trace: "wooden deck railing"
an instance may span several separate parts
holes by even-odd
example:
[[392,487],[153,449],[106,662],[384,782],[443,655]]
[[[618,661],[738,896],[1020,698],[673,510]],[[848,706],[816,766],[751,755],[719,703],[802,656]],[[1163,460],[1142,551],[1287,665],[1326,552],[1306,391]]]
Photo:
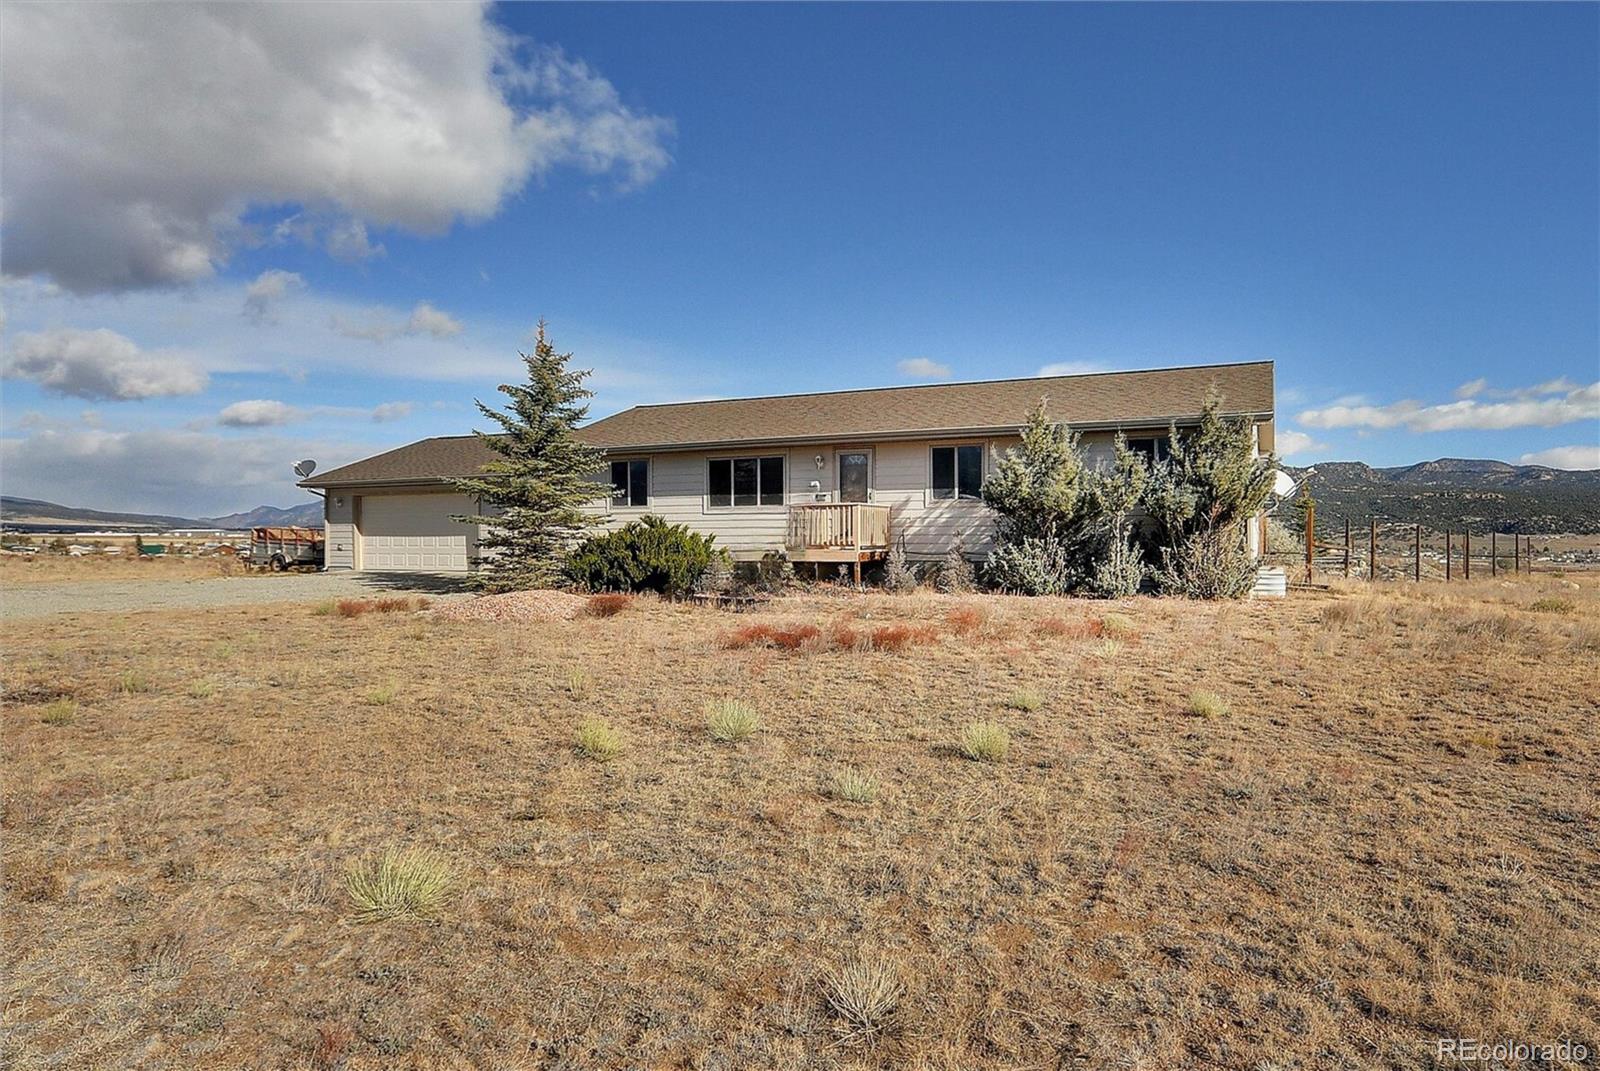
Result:
[[791,552],[821,551],[844,552],[885,551],[889,548],[890,506],[853,503],[814,503],[789,506],[786,547]]

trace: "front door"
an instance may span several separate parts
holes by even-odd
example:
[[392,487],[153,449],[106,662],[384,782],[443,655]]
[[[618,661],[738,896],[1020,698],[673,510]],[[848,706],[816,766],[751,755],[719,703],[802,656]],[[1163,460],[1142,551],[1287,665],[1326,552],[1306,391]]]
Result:
[[839,479],[839,501],[843,503],[864,503],[868,502],[870,455],[868,451],[850,451],[838,453]]

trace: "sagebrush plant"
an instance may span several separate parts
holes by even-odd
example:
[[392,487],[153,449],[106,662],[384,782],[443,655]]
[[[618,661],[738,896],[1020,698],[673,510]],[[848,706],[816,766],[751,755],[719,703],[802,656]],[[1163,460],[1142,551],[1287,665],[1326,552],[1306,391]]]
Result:
[[585,720],[578,725],[576,748],[580,755],[602,763],[610,762],[625,750],[625,742],[620,732],[601,719],[591,718]]
[[62,725],[69,724],[75,720],[77,714],[78,706],[75,701],[65,698],[58,698],[46,704],[42,709],[40,717],[44,723],[54,725]]
[[831,796],[842,801],[864,804],[873,802],[877,797],[879,788],[877,779],[865,774],[855,768],[843,768],[834,773],[831,784]]
[[1214,719],[1227,715],[1229,708],[1225,700],[1215,692],[1207,690],[1196,690],[1189,695],[1188,710],[1192,715],[1207,719]]
[[853,1036],[873,1034],[883,1030],[889,1023],[903,996],[904,986],[894,965],[881,957],[867,956],[824,972],[823,983],[829,1007],[844,1021],[845,1033]]
[[731,699],[709,701],[706,708],[708,729],[712,737],[720,742],[735,743],[748,738],[759,728],[759,713],[752,707],[742,701]]
[[401,917],[424,919],[434,918],[440,913],[454,886],[453,872],[447,860],[437,852],[420,848],[402,850],[391,848],[377,855],[369,855],[350,864],[346,876],[346,887],[359,921],[372,922]]
[[1556,597],[1544,597],[1536,600],[1530,604],[1529,609],[1535,612],[1559,614],[1572,614],[1576,608],[1575,603],[1570,600]]
[[1009,753],[1011,741],[1009,730],[997,722],[980,720],[969,723],[962,729],[958,742],[959,749],[964,756],[975,761],[990,762],[1002,762]]
[[366,700],[369,705],[380,706],[391,705],[397,696],[397,687],[391,683],[378,686],[370,690],[367,695]]
[[1036,712],[1044,706],[1044,697],[1036,690],[1023,688],[1014,692],[1004,700],[1004,705],[1009,708],[1026,712]]

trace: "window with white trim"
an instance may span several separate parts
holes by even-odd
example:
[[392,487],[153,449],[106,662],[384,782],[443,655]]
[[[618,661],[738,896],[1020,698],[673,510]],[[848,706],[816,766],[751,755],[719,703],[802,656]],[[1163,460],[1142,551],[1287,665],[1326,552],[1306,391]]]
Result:
[[983,479],[983,447],[979,445],[935,446],[931,449],[932,497],[936,500],[967,499],[980,499]]
[[1131,451],[1144,457],[1146,461],[1153,464],[1165,461],[1170,457],[1170,441],[1168,436],[1164,435],[1129,438],[1125,441]]
[[708,461],[708,507],[725,508],[785,505],[785,486],[784,457],[778,456],[712,459]]
[[610,478],[613,491],[611,502],[613,508],[648,507],[648,459],[643,459],[613,460],[610,465]]

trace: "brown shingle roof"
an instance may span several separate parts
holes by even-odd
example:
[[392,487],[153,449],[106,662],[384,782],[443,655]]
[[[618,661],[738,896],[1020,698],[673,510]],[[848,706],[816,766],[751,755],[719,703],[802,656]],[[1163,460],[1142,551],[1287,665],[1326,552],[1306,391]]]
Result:
[[[1051,416],[1074,427],[1151,426],[1198,416],[1206,392],[1215,386],[1228,413],[1270,418],[1274,410],[1273,367],[1271,361],[1152,370],[873,389],[639,406],[587,425],[577,433],[585,441],[610,450],[643,450],[762,443],[847,440],[1006,431],[1018,428],[1040,398],[1047,398]],[[432,480],[473,474],[492,455],[473,435],[427,439],[302,481],[309,486]]]

